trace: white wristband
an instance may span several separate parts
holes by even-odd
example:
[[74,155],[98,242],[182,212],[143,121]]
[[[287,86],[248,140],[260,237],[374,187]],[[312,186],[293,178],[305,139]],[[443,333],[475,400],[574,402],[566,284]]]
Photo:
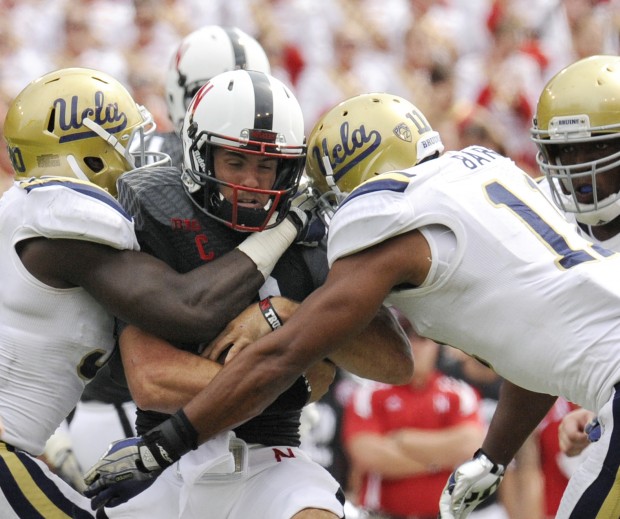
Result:
[[241,243],[237,248],[245,254],[256,264],[257,268],[263,275],[266,280],[284,252],[292,245],[298,234],[298,229],[290,220],[284,219],[281,223],[274,227],[260,232],[256,232],[252,234]]

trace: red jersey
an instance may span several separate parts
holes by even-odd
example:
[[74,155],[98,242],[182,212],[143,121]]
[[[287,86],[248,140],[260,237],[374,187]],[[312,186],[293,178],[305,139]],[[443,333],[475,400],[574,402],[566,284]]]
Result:
[[[398,429],[409,428],[437,430],[468,423],[483,424],[479,404],[479,397],[473,388],[466,383],[436,372],[424,388],[414,388],[409,385],[397,386],[378,385],[374,387],[359,387],[345,409],[343,424],[343,437],[345,442],[360,433],[385,434]],[[440,495],[452,471],[447,469],[400,479],[383,480],[378,474],[365,474],[359,503],[366,508],[381,511],[397,516],[437,516]]]

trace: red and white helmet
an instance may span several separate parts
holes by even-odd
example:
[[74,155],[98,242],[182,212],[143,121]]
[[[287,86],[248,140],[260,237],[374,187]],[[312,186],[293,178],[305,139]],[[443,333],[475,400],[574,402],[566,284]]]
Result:
[[[221,74],[208,81],[195,95],[186,113],[181,132],[183,147],[183,180],[187,191],[193,200],[204,212],[233,229],[245,231],[258,231],[277,225],[287,215],[292,197],[297,191],[306,156],[303,116],[300,105],[289,88],[271,75],[256,71],[236,70]],[[213,162],[213,147],[219,147],[239,152],[277,158],[278,162],[275,182],[270,190],[251,190],[269,195],[269,201],[262,209],[248,209],[226,200],[220,193],[220,185],[227,185],[237,194],[251,189],[238,185],[225,183],[215,177]]]
[[267,73],[271,72],[267,56],[261,45],[252,37],[236,27],[224,27],[216,25],[209,25],[192,32],[181,41],[171,61],[166,78],[166,98],[170,118],[179,134],[188,104],[198,89],[210,79],[220,73],[238,69],[258,70]]

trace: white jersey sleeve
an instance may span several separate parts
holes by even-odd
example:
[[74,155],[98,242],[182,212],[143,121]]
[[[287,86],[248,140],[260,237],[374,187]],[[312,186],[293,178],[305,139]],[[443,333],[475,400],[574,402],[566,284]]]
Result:
[[336,259],[355,253],[412,229],[416,226],[411,216],[413,210],[408,199],[403,194],[409,184],[410,176],[407,172],[394,172],[378,176],[354,190],[338,209],[334,218],[330,224],[328,236],[328,259],[330,268]]
[[100,243],[118,249],[139,250],[132,218],[112,196],[102,189],[93,184],[72,179],[58,178],[44,178],[18,183],[20,191],[7,193],[10,202],[13,198],[20,198],[20,212],[22,216],[22,226],[15,235],[15,241],[40,236],[50,238],[71,238]]
[[0,415],[4,424],[3,441],[37,456],[42,453],[45,443],[79,400],[85,385],[108,359],[114,347],[114,319],[90,294],[80,287],[61,289],[48,286],[30,274],[21,262],[14,246],[21,240],[38,237],[76,239],[99,243],[118,249],[138,249],[131,219],[111,196],[96,186],[69,179],[42,179],[17,184],[4,193],[0,200],[0,344]]

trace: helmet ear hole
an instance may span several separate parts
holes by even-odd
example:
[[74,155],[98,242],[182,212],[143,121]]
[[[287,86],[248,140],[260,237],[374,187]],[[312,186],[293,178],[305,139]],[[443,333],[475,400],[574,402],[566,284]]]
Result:
[[85,157],[84,162],[88,168],[92,170],[93,172],[98,173],[104,169],[104,163],[102,159],[98,157]]

